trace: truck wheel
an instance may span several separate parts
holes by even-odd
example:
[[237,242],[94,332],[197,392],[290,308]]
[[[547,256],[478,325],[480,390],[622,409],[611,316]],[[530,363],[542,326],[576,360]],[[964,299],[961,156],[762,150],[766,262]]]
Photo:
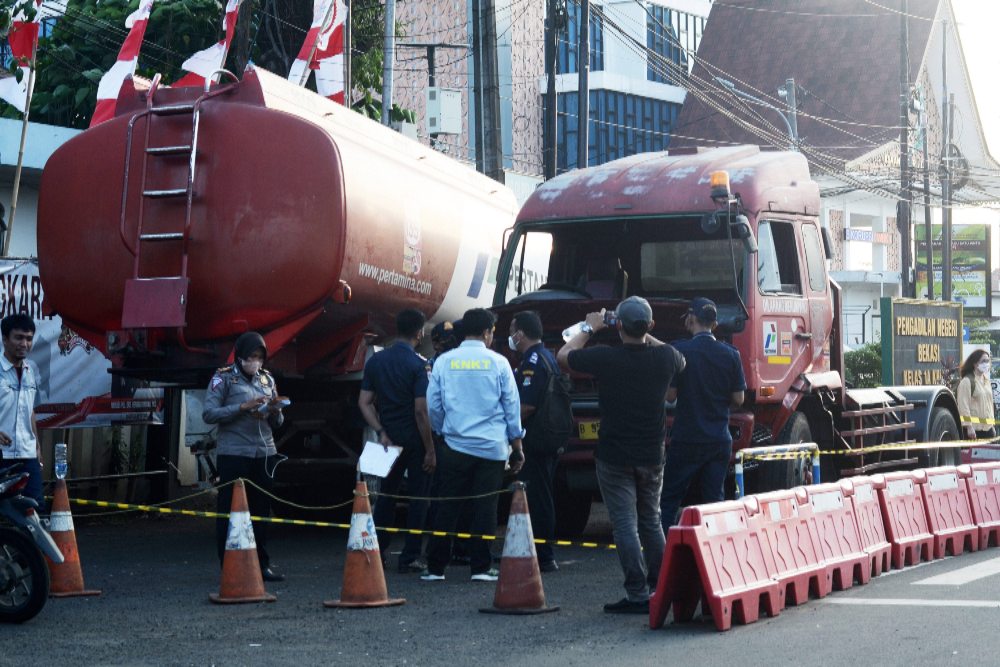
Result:
[[[766,491],[793,488],[807,483],[807,475],[811,468],[811,458],[804,457],[789,460],[769,461],[761,461],[757,470],[757,491]],[[776,440],[776,444],[795,444],[812,441],[812,435],[807,418],[803,413],[795,412],[790,417]]]
[[[952,414],[945,407],[933,407],[926,442],[945,442],[958,440],[959,435],[958,427]],[[942,449],[931,449],[919,451],[917,457],[921,468],[934,467],[940,465],[957,465],[959,461],[959,450],[955,448],[944,448]]]
[[587,526],[591,511],[592,497],[589,492],[569,489],[565,476],[557,473],[554,484],[554,499],[556,519],[556,525],[555,529],[557,537],[565,539],[574,539],[582,535]]

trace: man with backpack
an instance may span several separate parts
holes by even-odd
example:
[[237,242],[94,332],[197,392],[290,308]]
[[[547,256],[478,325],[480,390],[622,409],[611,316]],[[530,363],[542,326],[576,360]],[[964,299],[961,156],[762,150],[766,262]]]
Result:
[[560,451],[567,442],[572,422],[568,389],[562,382],[569,380],[560,373],[555,357],[541,342],[543,330],[539,315],[533,311],[523,311],[514,315],[509,330],[508,347],[520,355],[521,361],[515,373],[521,408],[521,420],[526,430],[524,445],[526,454],[524,466],[517,479],[526,483],[526,493],[534,537],[547,542],[536,546],[539,565],[541,572],[556,572],[558,568],[551,543],[555,537],[555,513],[553,491],[554,477]]

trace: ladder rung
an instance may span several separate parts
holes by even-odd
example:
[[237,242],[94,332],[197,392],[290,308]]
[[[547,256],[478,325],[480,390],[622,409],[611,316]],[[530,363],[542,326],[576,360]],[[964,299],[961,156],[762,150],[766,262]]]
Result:
[[163,146],[147,148],[147,153],[154,155],[165,155],[190,154],[192,147],[191,145],[176,145],[174,146]]
[[142,241],[150,241],[155,242],[168,241],[183,240],[185,234],[177,232],[172,233],[153,233],[140,235],[139,239]]
[[175,197],[187,195],[188,191],[186,188],[177,188],[179,189],[155,190],[147,190],[143,192],[143,196],[153,198],[162,198]]
[[150,108],[150,112],[156,115],[173,115],[193,112],[194,108],[194,104],[177,104]]

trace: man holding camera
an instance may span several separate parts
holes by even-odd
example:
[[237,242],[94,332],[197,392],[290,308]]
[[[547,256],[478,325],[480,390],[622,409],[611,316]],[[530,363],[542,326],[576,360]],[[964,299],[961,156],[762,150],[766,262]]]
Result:
[[664,538],[660,518],[660,495],[663,477],[665,426],[665,397],[675,375],[684,369],[684,357],[673,348],[649,334],[654,325],[651,306],[642,297],[632,296],[619,303],[611,322],[623,343],[619,346],[595,346],[582,350],[592,336],[609,326],[604,311],[588,314],[583,328],[560,349],[557,360],[565,370],[594,375],[598,384],[598,398],[601,422],[596,458],[597,478],[612,525],[616,549],[625,578],[626,598],[603,606],[606,613],[648,614],[651,589],[657,580],[664,549]]

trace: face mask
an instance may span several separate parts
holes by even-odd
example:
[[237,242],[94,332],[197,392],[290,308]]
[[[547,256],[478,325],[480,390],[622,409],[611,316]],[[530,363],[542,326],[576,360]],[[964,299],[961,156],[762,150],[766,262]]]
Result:
[[990,369],[990,362],[986,361],[987,362],[982,362],[977,365],[977,370],[984,375],[988,373]]
[[509,336],[508,339],[508,346],[511,351],[517,351],[517,346],[515,341],[514,336]]
[[250,376],[255,376],[262,366],[262,361],[258,360],[242,360],[242,368],[245,373]]

